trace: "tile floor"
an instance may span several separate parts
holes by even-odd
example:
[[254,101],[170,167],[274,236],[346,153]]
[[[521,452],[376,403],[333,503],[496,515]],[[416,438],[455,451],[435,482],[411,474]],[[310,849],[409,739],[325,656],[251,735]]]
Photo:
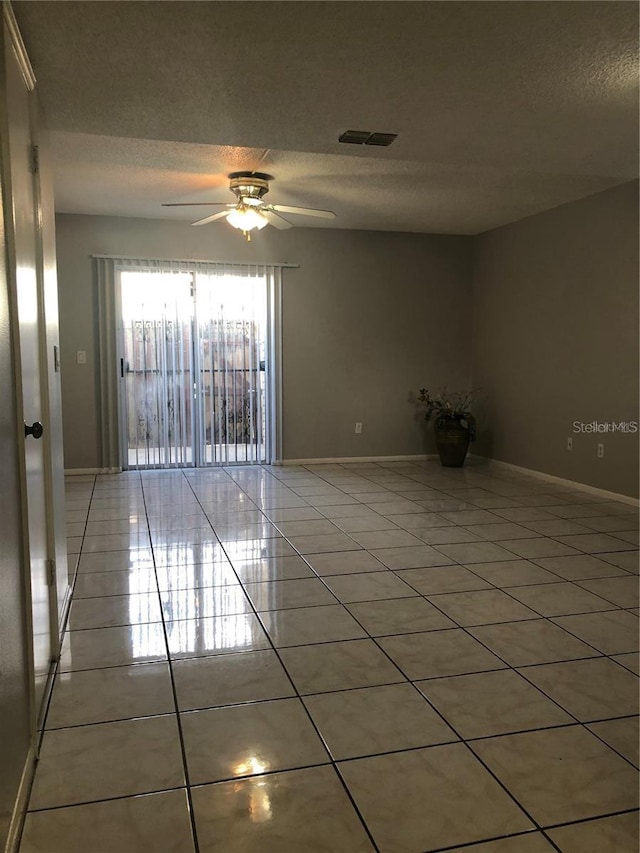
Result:
[[459,470],[410,462],[147,472],[69,479],[67,497],[70,562],[77,571],[71,610],[46,721],[20,853],[328,853],[454,851],[473,853],[638,853],[638,515],[630,506],[474,462]]

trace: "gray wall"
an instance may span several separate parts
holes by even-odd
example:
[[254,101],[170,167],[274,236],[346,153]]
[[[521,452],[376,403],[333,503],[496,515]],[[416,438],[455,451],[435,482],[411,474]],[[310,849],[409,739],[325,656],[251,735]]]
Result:
[[[181,222],[59,214],[56,221],[66,468],[100,467],[97,385],[97,351],[96,304],[91,275],[91,254],[249,262],[292,262],[301,268],[285,270],[283,290],[284,454],[286,459],[419,454],[433,450],[430,435],[425,446],[425,429],[409,401],[411,392],[423,386],[465,389],[470,383],[472,238],[465,237],[297,228],[282,233],[268,227],[249,243],[223,223],[197,228]],[[87,365],[75,364],[76,350],[87,351]],[[356,420],[364,423],[362,436],[353,434]]]
[[[475,451],[496,459],[627,495],[638,495],[638,435],[573,433],[573,421],[632,421],[638,419],[638,184],[632,182],[475,237],[473,296],[473,385],[483,391],[482,431]],[[596,458],[596,443],[604,442],[605,458]],[[567,437],[573,437],[573,451],[567,451]]]

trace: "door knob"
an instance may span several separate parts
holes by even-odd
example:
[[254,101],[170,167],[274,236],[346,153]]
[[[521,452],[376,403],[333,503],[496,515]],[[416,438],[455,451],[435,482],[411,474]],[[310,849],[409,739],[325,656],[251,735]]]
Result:
[[37,421],[30,426],[25,423],[25,437],[31,435],[35,439],[39,439],[42,437],[44,429],[42,424]]

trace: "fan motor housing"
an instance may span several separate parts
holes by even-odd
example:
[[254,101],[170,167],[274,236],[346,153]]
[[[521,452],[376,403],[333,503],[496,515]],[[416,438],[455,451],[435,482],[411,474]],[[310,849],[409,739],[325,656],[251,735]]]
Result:
[[272,177],[263,173],[237,172],[229,174],[230,184],[230,190],[241,200],[251,200],[260,201],[269,190],[269,181]]

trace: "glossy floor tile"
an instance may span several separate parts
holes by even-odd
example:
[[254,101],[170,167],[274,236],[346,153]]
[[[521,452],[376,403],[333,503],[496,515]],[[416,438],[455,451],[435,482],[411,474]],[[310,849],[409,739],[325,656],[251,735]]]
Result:
[[636,808],[638,801],[638,781],[636,769],[580,725],[511,735],[472,742],[471,747],[483,761],[540,825],[549,826],[572,820],[578,820]]
[[437,546],[439,551],[453,560],[459,563],[472,563],[493,562],[501,560],[510,560],[514,558],[514,552],[507,549],[506,542],[499,545],[488,542],[477,542],[479,543],[455,544],[445,544]]
[[293,556],[270,557],[258,560],[250,560],[246,561],[234,560],[234,567],[235,573],[241,582],[256,583],[280,580],[290,580],[316,577],[315,573],[304,559],[297,555]]
[[511,666],[516,667],[573,659],[593,657],[599,655],[598,650],[573,636],[558,625],[543,619],[474,627],[469,628],[469,633]]
[[154,567],[154,556],[150,548],[131,550],[119,550],[103,552],[83,553],[79,559],[78,569],[79,573],[92,572],[119,571],[128,571]]
[[77,630],[143,624],[163,621],[157,591],[148,593],[136,593],[122,596],[116,595],[100,598],[88,598],[75,600],[71,607],[68,620],[68,630]]
[[592,592],[605,600],[610,602],[620,607],[626,607],[633,608],[638,606],[639,592],[639,583],[637,578],[633,577],[611,577],[605,578],[577,581],[578,585]]
[[548,835],[560,848],[565,853],[636,853],[639,847],[639,834],[638,830],[639,820],[638,811],[625,814],[603,818],[587,822],[580,822],[567,826],[549,830]]
[[617,752],[637,767],[640,767],[639,748],[639,720],[638,715],[589,724],[587,728]]
[[419,593],[424,596],[450,592],[461,592],[485,589],[491,589],[491,583],[486,581],[475,573],[462,566],[454,565],[440,565],[434,567],[416,568],[397,572],[399,576]]
[[165,623],[178,620],[241,615],[252,612],[251,604],[245,593],[239,584],[218,586],[199,586],[185,589],[173,588],[160,591],[160,602]]
[[305,697],[304,702],[327,745],[333,757],[337,760],[408,749],[458,740],[456,734],[410,684],[405,683],[328,693]]
[[559,582],[563,579],[554,574],[526,560],[518,559],[518,560],[476,564],[467,564],[466,568],[479,577],[499,588]]
[[340,602],[347,603],[366,601],[395,599],[418,596],[415,590],[391,572],[379,573],[352,574],[341,576],[332,576],[325,578],[325,583]]
[[632,672],[637,676],[640,676],[640,655],[637,653],[625,653],[621,654],[615,654],[610,656],[610,658],[623,666]]
[[[380,850],[405,852],[440,849],[446,844],[463,844],[534,828],[531,822],[464,744],[452,744],[353,760],[339,764],[340,771]],[[461,820],[458,805],[463,800],[465,804],[464,820]],[[400,823],[403,832],[397,831]]]
[[165,621],[165,626],[169,656],[174,661],[184,658],[203,656],[229,654],[270,648],[270,644],[257,616],[252,612],[234,615],[209,617],[203,616],[192,619]]
[[419,545],[416,546],[391,547],[373,550],[371,553],[389,569],[396,570],[435,566],[444,566],[453,564],[454,560],[445,555],[442,551],[428,545]]
[[435,461],[240,467],[133,472],[68,479],[67,529],[73,594],[19,853],[303,853],[453,853],[637,853],[638,701],[638,559],[636,518],[627,505],[471,460],[461,469],[444,469]]
[[77,670],[86,670],[146,662],[166,660],[168,656],[164,630],[162,622],[150,623],[67,632],[62,645],[59,667],[61,673]]
[[179,660],[172,664],[178,709],[188,710],[293,696],[295,692],[285,670],[274,652],[265,650],[252,652]]
[[[463,738],[470,739],[573,723],[574,719],[543,693],[527,682],[525,678],[511,670],[495,671],[441,678],[417,682],[416,686]],[[528,677],[529,669],[523,672]]]
[[583,555],[546,558],[535,558],[533,561],[536,565],[545,569],[562,579],[578,581],[590,578],[604,578],[610,576],[619,576],[628,574],[615,566],[603,560],[591,555],[583,554]]
[[556,850],[541,833],[530,832],[525,834],[517,835],[493,841],[461,847],[447,848],[447,853],[549,853]]
[[47,728],[58,728],[172,713],[175,709],[170,672],[168,663],[158,663],[61,673],[56,680],[48,711],[46,723]]
[[239,583],[238,578],[231,565],[226,559],[221,559],[221,554],[216,554],[218,559],[214,562],[202,562],[187,560],[178,564],[156,565],[155,572],[158,586],[161,592],[163,591],[231,586]]
[[536,537],[538,538],[505,540],[500,543],[507,549],[514,554],[528,559],[572,555],[580,553],[578,549],[572,547],[555,539],[543,537]]
[[305,556],[306,561],[315,573],[321,577],[354,573],[362,573],[386,571],[386,566],[369,553],[363,550],[347,552],[340,552],[325,554],[313,554]]
[[86,853],[89,849],[93,853],[147,853],[161,850],[165,853],[195,853],[188,808],[187,791],[181,790],[119,799],[76,806],[29,813],[26,818],[20,853]]
[[637,679],[608,658],[593,658],[585,660],[577,660],[530,667],[521,670],[521,674],[581,722],[614,718],[638,713],[639,700]]
[[300,700],[292,698],[184,713],[181,718],[187,764],[191,784],[199,784],[327,763],[329,757]]
[[516,601],[502,590],[485,590],[479,591],[438,594],[426,598],[462,627],[486,624],[510,622],[533,619],[537,618],[537,613]]
[[628,611],[618,610],[616,611],[602,612],[565,616],[554,618],[553,622],[605,654],[611,655],[629,652],[637,652],[640,647],[638,628],[637,615]]
[[298,692],[302,695],[404,681],[404,676],[386,655],[371,639],[301,646],[281,649],[280,656]]
[[373,601],[355,602],[348,605],[349,610],[371,637],[380,637],[388,635],[415,633],[457,627],[454,623],[437,608],[422,597],[417,597]]
[[554,584],[535,585],[515,588],[504,588],[511,596],[530,608],[539,615],[547,617],[593,612],[614,609],[615,605],[573,583],[560,583]]
[[345,607],[337,604],[332,605],[298,608],[260,613],[261,620],[274,646],[280,648],[326,642],[367,638],[367,633]]
[[452,629],[387,637],[383,637],[378,640],[380,646],[410,680],[416,680],[505,668],[506,664],[462,629]]
[[254,607],[257,612],[279,610],[309,606],[335,604],[336,598],[322,581],[317,578],[298,579],[257,583],[245,583],[244,587]]
[[299,853],[306,850],[315,853],[370,853],[375,850],[333,767],[316,767],[193,788],[192,795],[200,853],[245,853],[256,850],[271,853]]
[[77,575],[75,583],[73,599],[76,605],[80,599],[91,598],[101,598],[112,595],[119,596],[155,591],[156,587],[156,572],[152,566],[142,569],[96,572],[89,572]]
[[30,801],[30,809],[49,808],[175,788],[184,785],[184,772],[176,716],[172,715],[97,724],[47,731],[44,737]]

